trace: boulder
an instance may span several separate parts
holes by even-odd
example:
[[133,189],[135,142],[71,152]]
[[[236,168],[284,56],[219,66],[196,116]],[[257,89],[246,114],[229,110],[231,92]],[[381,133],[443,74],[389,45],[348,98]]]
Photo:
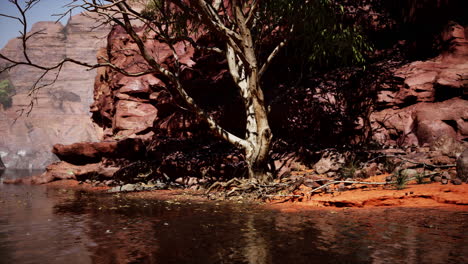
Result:
[[447,47],[438,57],[424,61],[417,61],[392,69],[393,77],[379,88],[377,92],[377,110],[371,114],[371,124],[375,132],[373,136],[377,142],[387,145],[398,145],[402,146],[432,144],[441,137],[449,137],[455,140],[462,141],[468,139],[468,110],[467,91],[468,83],[466,78],[468,70],[468,42],[465,28],[451,21],[445,28],[440,37],[442,46]]
[[117,141],[89,142],[83,142],[66,145],[58,144],[54,145],[52,152],[58,156],[61,160],[77,165],[100,162],[104,158],[125,158],[132,160],[142,158],[146,149],[141,139],[128,138],[123,140]]
[[344,164],[345,160],[342,154],[330,152],[325,152],[322,156],[322,157],[313,167],[317,174],[324,174],[328,172],[335,172],[339,170]]
[[371,116],[371,121],[374,127],[379,127],[375,132],[374,139],[383,144],[390,145],[398,144],[399,145],[422,145],[426,144],[433,145],[442,137],[448,137],[456,141],[462,141],[468,139],[468,106],[468,101],[461,98],[453,98],[442,102],[426,103],[419,103],[400,109],[386,109],[378,112],[374,112]]
[[129,100],[118,100],[116,103],[116,112],[115,112],[113,129],[118,135],[125,136],[130,136],[136,134],[149,128],[153,128],[153,124],[157,116],[157,109],[153,105],[146,103],[137,102]]

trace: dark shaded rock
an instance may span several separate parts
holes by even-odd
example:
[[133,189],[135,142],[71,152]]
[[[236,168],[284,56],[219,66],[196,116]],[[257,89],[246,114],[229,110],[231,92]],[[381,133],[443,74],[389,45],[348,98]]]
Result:
[[447,172],[445,172],[447,171],[443,172],[441,176],[443,178],[441,179],[446,179],[450,180],[451,179],[451,175]]
[[468,180],[468,148],[466,149],[465,149],[459,157],[458,157],[456,165],[457,165],[456,170],[457,168],[457,175],[462,181],[467,182]]
[[316,181],[315,180],[305,179],[303,184],[308,187],[313,188],[317,188],[321,186],[321,184],[320,184]]
[[377,163],[373,162],[374,163],[367,164],[362,170],[358,171],[355,172],[356,176],[360,176],[361,175],[367,178],[368,177],[374,176],[380,173],[379,166]]
[[451,180],[451,183],[454,185],[461,185],[462,184],[462,180],[458,178]]

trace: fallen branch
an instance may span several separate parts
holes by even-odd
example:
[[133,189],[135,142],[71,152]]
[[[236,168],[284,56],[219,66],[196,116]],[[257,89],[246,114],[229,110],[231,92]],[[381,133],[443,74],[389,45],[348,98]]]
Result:
[[310,193],[312,193],[316,191],[326,187],[333,184],[342,183],[359,184],[377,185],[385,185],[395,183],[393,182],[370,182],[352,181],[332,181],[325,184],[310,191]]
[[396,158],[401,160],[407,162],[414,164],[421,165],[428,167],[437,168],[447,168],[456,167],[456,164],[437,165],[425,163],[423,162],[418,162],[413,160],[407,159],[397,155],[380,155],[382,156],[378,156],[368,161],[364,164],[364,167],[369,163],[375,160],[383,157],[388,158]]
[[269,197],[267,198],[274,197],[291,197],[298,198],[303,196],[301,195],[264,195],[264,197]]

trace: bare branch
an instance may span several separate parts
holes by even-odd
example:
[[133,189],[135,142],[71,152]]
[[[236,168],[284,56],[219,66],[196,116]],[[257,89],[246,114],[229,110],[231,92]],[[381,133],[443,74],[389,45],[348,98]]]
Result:
[[176,89],[182,97],[197,115],[203,118],[207,123],[210,129],[216,133],[219,136],[232,144],[245,149],[246,148],[250,147],[249,143],[244,139],[240,138],[229,132],[220,126],[209,114],[196,104],[192,97],[189,96],[183,88],[180,82],[178,80],[176,84]]
[[[268,68],[271,63],[275,57],[283,47],[287,45],[289,39],[287,38],[286,38],[278,44],[268,57],[267,59],[262,66],[259,71],[259,79],[261,79],[263,75]],[[294,30],[294,26],[292,26],[290,30],[290,34],[292,34]]]
[[253,0],[253,4],[252,2],[251,7],[247,16],[246,20],[246,24],[249,25],[250,25],[253,20],[255,12],[256,12],[258,6],[258,2],[260,1],[256,0]]
[[17,20],[22,24],[23,24],[23,21],[19,18],[17,17],[4,14],[1,14],[0,12],[0,16],[9,18]]

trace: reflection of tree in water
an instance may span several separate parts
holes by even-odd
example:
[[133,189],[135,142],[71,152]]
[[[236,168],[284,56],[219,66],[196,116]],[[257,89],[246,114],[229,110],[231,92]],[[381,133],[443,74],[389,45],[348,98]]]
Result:
[[328,210],[288,213],[283,213],[246,206],[185,203],[142,200],[130,200],[115,196],[92,195],[76,193],[73,198],[63,201],[54,208],[57,214],[77,215],[84,219],[85,233],[94,243],[88,247],[93,262],[98,263],[312,263],[387,263],[388,259],[393,263],[417,263],[421,262],[442,263],[467,263],[468,247],[463,235],[468,229],[468,216],[454,212],[443,212],[420,209],[409,210],[397,209],[345,210]]
[[60,214],[70,214],[79,215],[84,218],[83,222],[86,223],[85,233],[93,241],[88,247],[91,257],[93,263],[140,263],[155,262],[152,252],[157,248],[155,230],[152,226],[160,220],[152,215],[153,211],[148,209],[147,203],[139,202],[133,202],[133,206],[129,207],[129,201],[115,196],[99,196],[91,194],[76,192],[74,198],[63,202],[55,206],[55,213]]

